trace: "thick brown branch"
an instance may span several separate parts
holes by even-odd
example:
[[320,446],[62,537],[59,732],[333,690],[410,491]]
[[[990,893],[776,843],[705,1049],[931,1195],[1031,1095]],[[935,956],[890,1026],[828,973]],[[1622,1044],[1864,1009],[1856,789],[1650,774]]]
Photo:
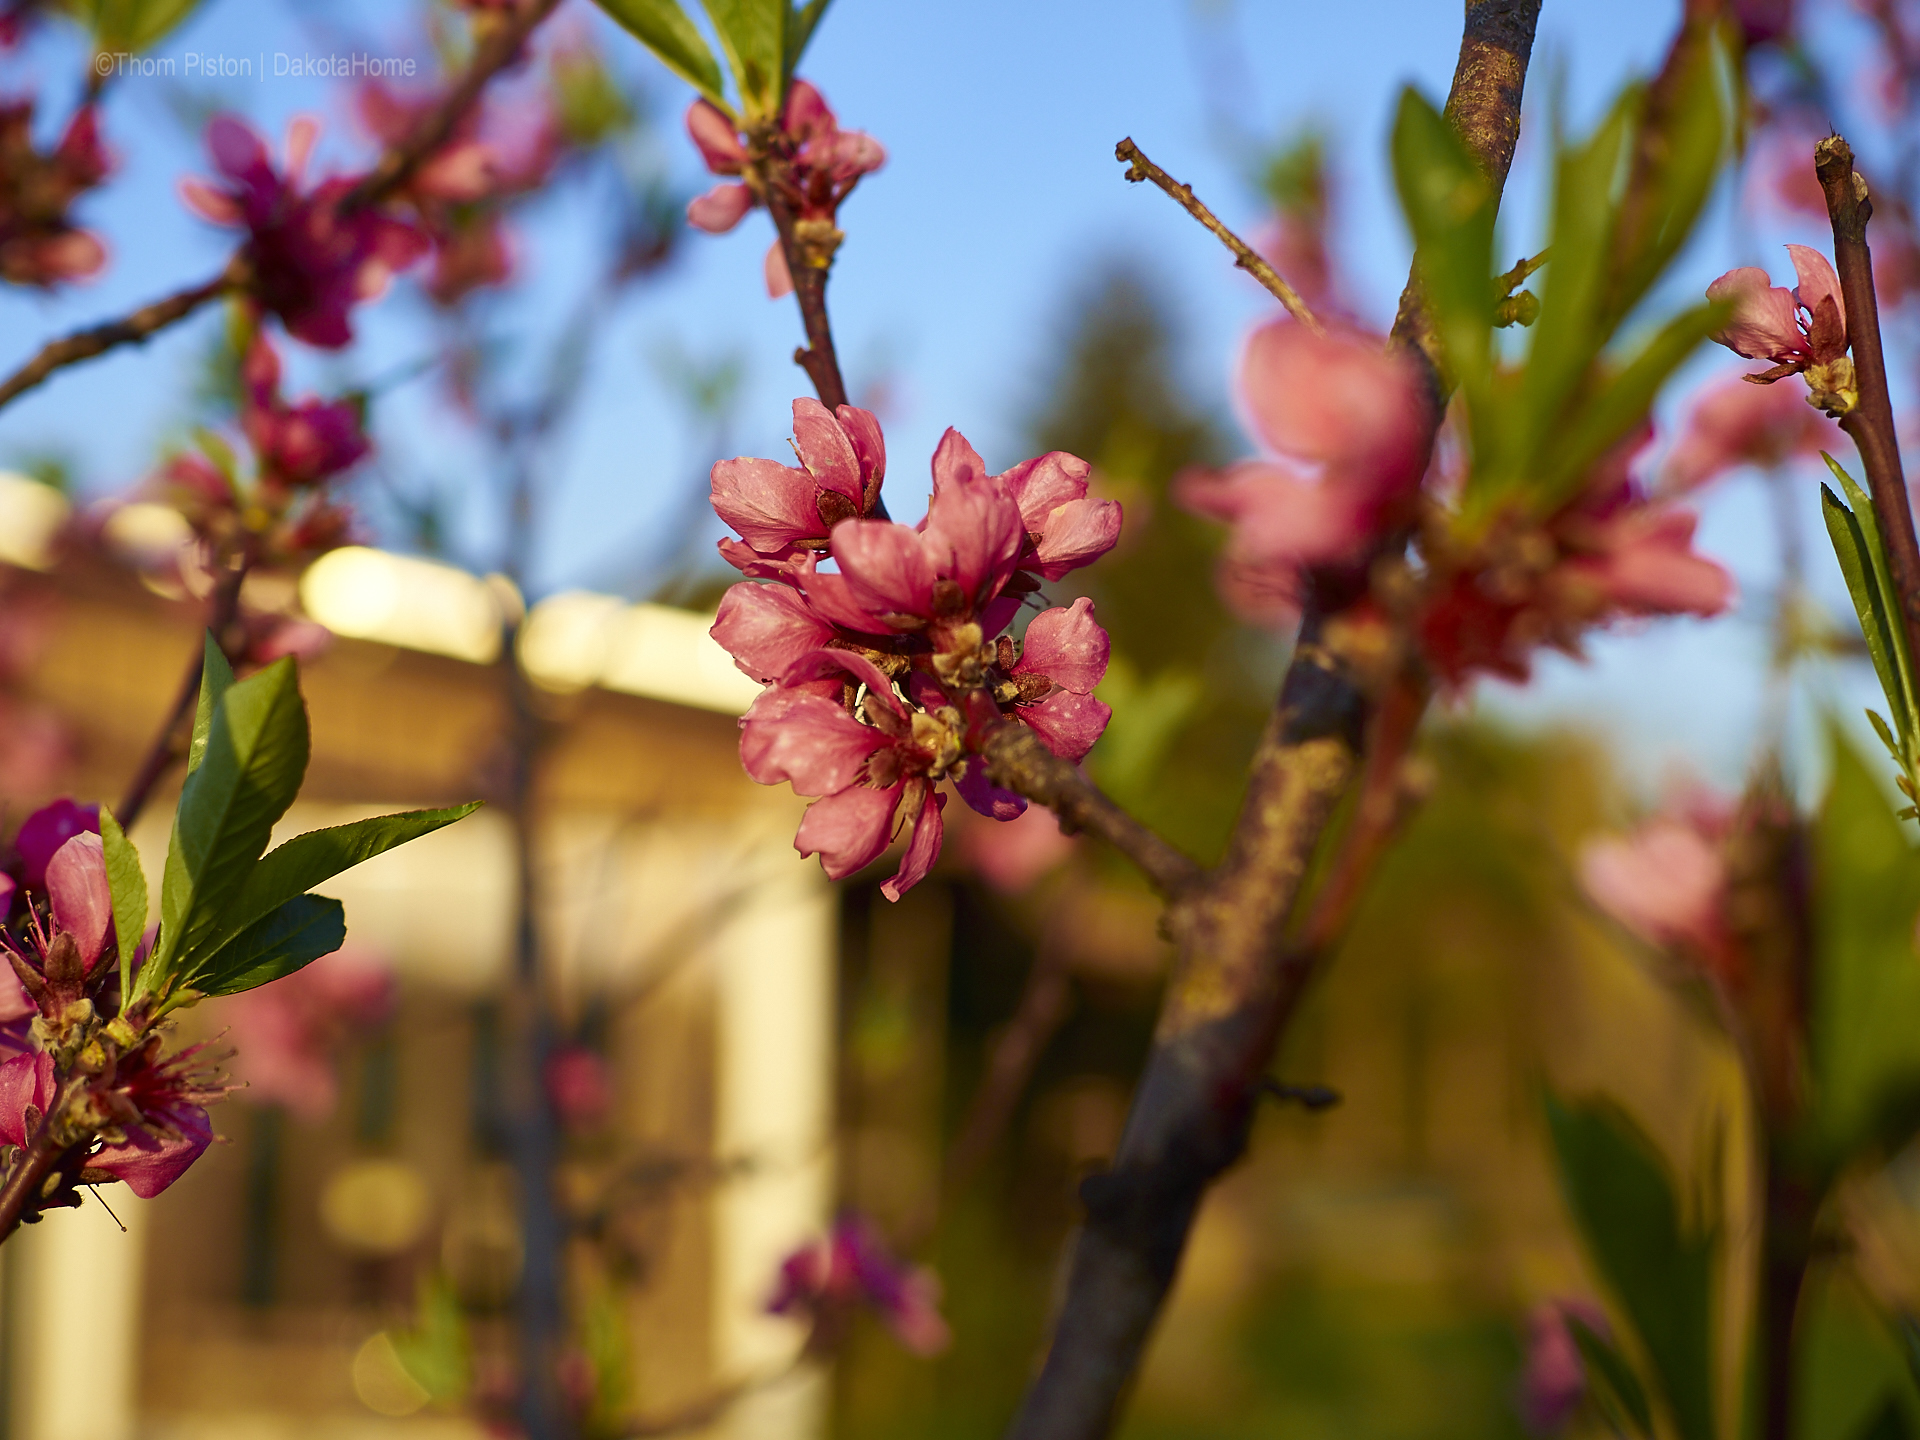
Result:
[[1066,831],[1083,831],[1100,836],[1135,863],[1155,887],[1168,896],[1177,895],[1194,882],[1200,872],[1192,860],[1120,808],[1071,763],[1055,755],[1028,726],[1010,722],[997,729],[984,746],[992,782],[1053,810]]
[[[1224,865],[1177,900],[1167,918],[1180,950],[1149,1057],[1112,1169],[1082,1186],[1087,1215],[1075,1245],[1051,1350],[1008,1434],[1016,1440],[1100,1440],[1112,1430],[1120,1400],[1174,1278],[1192,1221],[1207,1187],[1243,1153],[1257,1085],[1317,959],[1314,947],[1286,948],[1280,939],[1321,836],[1362,763],[1364,734],[1384,744],[1387,726],[1374,724],[1374,703],[1353,660],[1336,593],[1328,589],[1308,611],[1298,648],[1252,771],[1246,801]],[[1541,0],[1468,0],[1459,62],[1446,111],[1497,185],[1503,186],[1518,135],[1521,95]],[[1419,344],[1429,331],[1411,287],[1394,330],[1401,343]],[[1377,845],[1356,846],[1351,864],[1370,864]],[[1444,384],[1435,368],[1435,399],[1444,399]]]
[[1866,228],[1874,208],[1865,179],[1854,170],[1852,153],[1845,139],[1835,134],[1818,142],[1815,149],[1816,171],[1826,198],[1834,238],[1835,264],[1843,293],[1858,399],[1854,409],[1839,422],[1858,448],[1902,608],[1909,650],[1920,657],[1920,549],[1906,487],[1889,393]]
[[212,279],[145,306],[121,318],[84,329],[44,345],[37,354],[0,384],[0,407],[42,383],[57,370],[98,356],[121,346],[141,343],[245,283],[247,265],[237,253],[220,274]]
[[442,146],[477,101],[487,82],[516,59],[530,33],[557,8],[559,0],[528,0],[481,40],[461,76],[433,107],[423,114],[404,139],[388,149],[377,163],[342,200],[342,209],[349,211],[382,201],[404,185],[433,152]]
[[1129,136],[1117,144],[1115,158],[1129,164],[1126,180],[1137,183],[1149,179],[1184,208],[1234,254],[1236,266],[1245,270],[1275,296],[1295,319],[1317,333],[1323,328],[1298,294],[1269,262],[1220,221],[1193,193],[1191,186],[1175,180],[1145,156]]

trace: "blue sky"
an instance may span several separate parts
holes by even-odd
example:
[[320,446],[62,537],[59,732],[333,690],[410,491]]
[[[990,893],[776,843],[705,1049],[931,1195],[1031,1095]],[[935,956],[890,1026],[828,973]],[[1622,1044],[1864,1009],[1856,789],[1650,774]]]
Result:
[[[1063,311],[1083,277],[1116,258],[1151,271],[1178,310],[1193,393],[1224,411],[1236,341],[1273,304],[1163,195],[1124,183],[1111,147],[1128,134],[1237,226],[1259,222],[1235,133],[1264,140],[1311,121],[1331,135],[1341,167],[1337,200],[1341,260],[1373,318],[1386,320],[1410,256],[1384,168],[1384,135],[1402,84],[1443,95],[1458,45],[1459,4],[1428,0],[1328,5],[1276,0],[976,0],[964,6],[904,0],[835,0],[804,66],[848,124],[879,136],[891,158],[850,200],[830,298],[853,390],[886,380],[895,513],[918,513],[926,458],[943,427],[958,425],[996,468],[1012,462]],[[659,556],[713,445],[663,372],[663,355],[740,356],[747,366],[730,451],[779,454],[802,375],[785,361],[799,335],[791,302],[768,302],[759,279],[770,227],[757,214],[726,238],[691,237],[666,276],[632,295],[603,327],[578,416],[546,470],[531,578],[535,590],[634,581]],[[324,82],[271,78],[213,84],[128,77],[109,91],[105,128],[125,168],[82,212],[114,250],[108,274],[59,298],[0,295],[0,365],[11,366],[46,336],[118,312],[215,271],[230,240],[188,214],[172,194],[178,175],[203,170],[195,120],[216,104],[241,109],[275,137],[298,110],[332,116],[320,160],[344,164],[367,152]],[[1490,694],[1494,708],[1531,717],[1570,714],[1611,729],[1647,776],[1678,754],[1724,779],[1738,774],[1757,711],[1758,621],[1739,618],[1602,641],[1589,668],[1550,662],[1526,695]],[[47,450],[70,455],[87,490],[106,492],[136,483],[179,420],[215,316],[207,315],[150,345],[70,372],[0,414],[0,463]],[[1501,246],[1518,256],[1537,232],[1547,99],[1556,89],[1570,124],[1583,126],[1626,76],[1656,60],[1678,16],[1678,0],[1616,0],[1602,7],[1547,0]],[[409,10],[370,3],[210,0],[157,54],[274,57],[347,46],[375,53],[424,53]],[[382,396],[376,418],[388,474],[464,497],[454,539],[471,564],[494,564],[501,538],[491,478],[421,381]],[[522,343],[573,301],[591,267],[592,197],[577,186],[542,203],[521,235],[533,284],[497,317],[502,335]],[[363,343],[346,357],[296,356],[296,389],[384,375],[423,354],[422,307],[400,291],[363,314]],[[1751,597],[1771,584],[1773,539],[1756,486],[1736,483],[1708,503],[1702,545],[1732,563]],[[676,122],[688,92],[577,0],[566,10],[600,28],[623,70],[650,82],[665,122],[656,142],[689,194],[706,181]],[[1723,205],[1670,283],[1677,301],[1735,262],[1782,266]],[[37,92],[56,119],[71,102],[85,54],[56,32],[13,59],[0,83]],[[1695,363],[1694,381],[1734,363],[1718,350]],[[1823,548],[1812,566],[1839,598]]]

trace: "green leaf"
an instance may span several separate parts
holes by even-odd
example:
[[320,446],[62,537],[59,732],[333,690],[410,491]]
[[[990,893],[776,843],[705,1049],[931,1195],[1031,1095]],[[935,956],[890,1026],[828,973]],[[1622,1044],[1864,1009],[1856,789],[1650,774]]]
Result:
[[212,939],[202,948],[208,956],[217,953],[237,935],[289,901],[339,873],[409,841],[456,822],[480,807],[478,801],[447,809],[425,810],[380,816],[302,834],[269,851],[252,870]]
[[466,1321],[453,1285],[441,1274],[420,1281],[415,1328],[388,1333],[401,1367],[439,1406],[455,1406],[465,1402],[472,1384],[472,1349]]
[[717,61],[696,27],[675,0],[596,0],[603,10],[650,49],[669,69],[695,87],[702,95],[732,117],[734,112],[725,98],[721,74]]
[[748,122],[777,117],[785,99],[786,55],[786,29],[789,13],[787,0],[703,0],[704,7],[714,26],[733,73],[742,101],[743,118]]
[[1685,1226],[1668,1168],[1650,1141],[1624,1112],[1604,1100],[1569,1106],[1549,1094],[1545,1104],[1565,1194],[1602,1275],[1622,1305],[1648,1355],[1680,1440],[1716,1440],[1712,1317],[1716,1239],[1711,1230],[1699,1234]]
[[1909,1423],[1905,1408],[1896,1397],[1889,1396],[1871,1421],[1858,1433],[1857,1440],[1912,1440],[1913,1430]]
[[1653,1434],[1651,1408],[1643,1386],[1631,1366],[1607,1340],[1592,1330],[1576,1315],[1567,1312],[1563,1318],[1590,1374],[1597,1377],[1616,1406],[1634,1426],[1638,1434],[1649,1437]]
[[344,909],[338,900],[312,895],[294,897],[238,934],[216,953],[196,957],[181,966],[179,989],[210,996],[235,994],[284,977],[314,960],[339,949],[346,935]]
[[292,657],[286,657],[243,681],[231,685],[213,705],[202,762],[184,783],[165,866],[161,898],[162,934],[155,954],[141,972],[137,986],[142,994],[166,995],[181,959],[190,956],[219,929],[228,905],[237,896],[264,850],[273,827],[295,798],[308,761],[309,733]]
[[[1858,554],[1865,562],[1864,583],[1878,617],[1878,638],[1885,651],[1886,667],[1876,655],[1875,667],[1892,711],[1892,721],[1902,741],[1901,761],[1909,780],[1920,784],[1920,684],[1916,683],[1913,658],[1907,640],[1900,599],[1870,496],[1830,454],[1821,455],[1835,479],[1840,483],[1858,533]],[[1850,574],[1847,581],[1858,612],[1861,597]],[[1868,620],[1862,615],[1863,635],[1868,630]],[[1876,637],[1867,635],[1870,652]],[[1843,574],[1849,561],[1842,556]]]
[[[1450,122],[1411,86],[1402,91],[1392,139],[1396,185],[1416,246],[1415,267],[1428,313],[1454,381],[1466,392],[1470,406],[1486,393],[1491,374],[1491,328],[1496,297],[1492,271],[1492,247],[1498,194]],[[1488,407],[1476,405],[1476,419]]]
[[142,51],[157,43],[187,18],[197,6],[199,0],[70,0],[70,7],[76,19],[90,31],[97,51],[112,54]]
[[1920,1121],[1920,992],[1920,955],[1915,954],[1914,927],[1920,904],[1920,860],[1867,765],[1835,729],[1831,735],[1832,784],[1814,830],[1814,918],[1818,964],[1811,977],[1807,1050],[1812,1082],[1812,1161],[1830,1174],[1857,1158],[1898,1148]]
[[138,853],[108,808],[103,804],[98,812],[120,961],[122,994],[129,994],[128,977],[147,923],[148,889]]
[[1725,318],[1725,308],[1715,303],[1692,308],[1667,323],[1634,359],[1580,407],[1547,450],[1544,463],[1535,468],[1539,490],[1534,502],[1548,511],[1566,502],[1584,484],[1593,465],[1644,421],[1658,392],[1672,373]]
[[234,673],[222,649],[210,630],[206,633],[199,695],[187,763],[188,774],[198,769],[205,751],[214,706],[234,683]]
[[829,0],[807,0],[792,11],[787,22],[785,48],[785,71],[783,79],[783,90],[788,86],[810,41],[815,27],[829,4]]
[[[1876,583],[1870,557],[1869,543],[1857,515],[1838,499],[1829,486],[1821,484],[1822,514],[1859,621],[1862,635],[1883,690],[1897,716],[1906,711],[1892,650],[1893,644],[1884,597]],[[1884,737],[1897,758],[1901,755],[1890,735]]]

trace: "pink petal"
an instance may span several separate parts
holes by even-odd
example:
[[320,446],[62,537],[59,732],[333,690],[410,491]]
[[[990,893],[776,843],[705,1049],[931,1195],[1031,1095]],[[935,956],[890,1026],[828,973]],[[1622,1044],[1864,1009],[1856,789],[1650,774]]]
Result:
[[746,185],[735,183],[722,183],[690,201],[687,207],[687,220],[694,228],[713,234],[726,233],[735,227],[754,206],[754,197]]
[[218,168],[232,179],[250,185],[273,180],[271,161],[266,145],[256,133],[242,121],[230,114],[219,114],[210,122],[207,136],[209,147]]
[[801,463],[819,485],[848,499],[858,509],[863,503],[863,483],[859,458],[847,434],[831,412],[815,398],[804,397],[793,400],[792,419],[795,448]]
[[741,759],[748,773],[760,784],[790,783],[799,795],[828,795],[852,785],[870,755],[888,742],[879,731],[855,719],[837,701],[815,694],[777,686],[761,693],[742,719]]
[[804,79],[795,79],[790,86],[782,114],[782,128],[792,136],[808,138],[821,134],[831,134],[838,129],[836,117],[816,87]]
[[1642,506],[1624,513],[1609,523],[1606,554],[1598,559],[1571,562],[1567,568],[1597,586],[1612,604],[1633,614],[1652,615],[1687,613],[1710,617],[1726,609],[1734,594],[1733,578],[1720,566],[1690,549],[1697,517],[1684,509]]
[[1816,249],[1798,244],[1787,244],[1787,248],[1799,281],[1794,296],[1799,305],[1811,315],[1817,313],[1823,300],[1831,299],[1844,323],[1845,307],[1843,294],[1835,271],[1824,255]]
[[1041,537],[1029,566],[1047,581],[1057,581],[1073,570],[1089,565],[1113,548],[1122,532],[1123,510],[1118,501],[1084,498],[1061,504],[1047,518],[1040,532]]
[[988,776],[988,768],[984,757],[975,756],[968,760],[963,771],[952,779],[953,787],[967,805],[981,815],[997,821],[1006,822],[1016,819],[1028,809],[1028,802],[1016,793],[993,784]]
[[1310,481],[1279,465],[1249,460],[1219,472],[1190,472],[1178,478],[1173,491],[1176,502],[1193,512],[1234,524],[1231,555],[1240,564],[1286,567],[1333,562],[1349,558],[1362,549],[1373,531],[1369,515],[1353,496],[1330,483]]
[[1720,849],[1693,827],[1664,818],[1642,827],[1628,838],[1595,841],[1582,852],[1580,871],[1582,884],[1595,903],[1648,942],[1662,945],[1684,940],[1711,949],[1722,933],[1721,905],[1725,894],[1726,870]]
[[287,150],[287,173],[290,181],[297,184],[303,175],[313,147],[321,130],[321,122],[313,116],[303,115],[292,118],[288,127]]
[[1786,362],[1805,357],[1807,348],[1797,322],[1794,296],[1787,289],[1772,286],[1767,272],[1756,267],[1739,267],[1717,278],[1707,289],[1707,299],[1732,303],[1732,311],[1727,325],[1710,337],[1741,355],[1752,358]]
[[0,1139],[16,1147],[24,1147],[29,1141],[24,1111],[31,1104],[44,1114],[51,1104],[55,1093],[53,1058],[48,1052],[19,1055],[0,1064]]
[[98,805],[80,805],[65,796],[32,813],[22,822],[14,843],[22,863],[21,881],[27,888],[36,890],[45,888],[48,867],[55,854],[74,836],[89,832],[99,834]]
[[803,569],[795,572],[795,582],[818,613],[832,624],[860,633],[877,634],[888,630],[885,622],[867,609],[862,598],[866,592],[855,587],[844,574]]
[[1076,841],[1061,831],[1054,813],[1036,804],[1008,824],[969,826],[960,838],[964,857],[991,887],[1004,894],[1021,894],[1030,889],[1040,878],[1063,863],[1076,849]]
[[47,886],[57,929],[73,936],[85,969],[90,971],[102,952],[113,917],[102,839],[97,833],[81,833],[66,841],[47,866]]
[[841,879],[864,868],[884,853],[891,841],[894,812],[904,786],[899,785],[883,790],[855,784],[815,802],[808,810],[795,836],[795,848],[803,857],[819,854],[825,873],[832,879]]
[[844,404],[834,413],[858,458],[864,490],[874,496],[878,494],[885,476],[886,456],[884,440],[878,419],[871,411]]
[[869,693],[882,701],[904,720],[909,713],[896,696],[892,681],[871,661],[864,656],[845,649],[818,648],[797,659],[782,676],[780,682],[782,686],[805,685],[824,677],[849,678],[866,687]]
[[[37,1015],[39,1011],[9,963],[0,963],[0,1028]],[[5,888],[8,896],[11,892],[11,882]],[[6,896],[0,896],[0,904],[5,903]]]
[[710,171],[717,174],[739,174],[744,167],[746,154],[733,122],[717,107],[705,99],[697,99],[690,105],[685,118],[686,127]]
[[715,511],[754,549],[764,554],[778,554],[799,541],[823,537],[826,532],[818,510],[814,481],[806,472],[768,459],[743,457],[717,462],[711,470],[711,502]]
[[919,780],[907,783],[922,790],[923,801],[911,837],[896,874],[881,885],[881,891],[891,901],[897,902],[905,892],[926,877],[940,853],[943,836],[942,812],[947,796],[931,789],[928,781]]
[[799,592],[786,586],[745,582],[732,586],[722,599],[711,634],[733,657],[739,670],[764,684],[776,679],[807,653],[823,645],[835,635],[834,627],[818,615]]
[[889,615],[930,617],[936,569],[929,561],[930,545],[923,545],[921,536],[905,526],[883,521],[844,520],[832,529],[832,550],[851,601],[876,619]]
[[1053,692],[1037,704],[1019,706],[1015,712],[1018,719],[1029,724],[1055,754],[1075,763],[1083,759],[1103,733],[1112,713],[1108,706],[1092,696],[1061,689]]
[[245,213],[239,201],[229,193],[197,178],[184,176],[178,183],[178,191],[184,203],[202,217],[217,224],[236,227],[245,224]]
[[479,141],[468,140],[450,143],[439,150],[418,170],[412,183],[416,193],[455,203],[472,202],[490,195],[500,177],[496,154],[491,146]]
[[[935,456],[936,485],[928,509],[924,538],[926,557],[940,577],[955,581],[975,608],[998,594],[1012,574],[1026,536],[1018,507],[1002,487],[988,479],[977,457],[955,431],[949,430],[947,436],[958,443],[952,447],[945,438]],[[946,485],[939,484],[943,454],[949,460]]]
[[1091,693],[1107,671],[1111,645],[1106,631],[1095,622],[1093,601],[1081,596],[1071,607],[1047,609],[1031,621],[1025,634],[1021,655],[1013,668],[1013,675],[1036,674],[1047,676],[1056,686],[1083,695]]
[[988,475],[982,458],[956,429],[949,426],[938,443],[932,459],[932,481],[933,495],[938,498],[947,486],[985,480]]
[[1836,446],[1841,436],[1835,423],[1806,403],[1806,394],[1799,386],[1750,384],[1735,375],[1713,385],[1697,396],[1686,417],[1682,434],[1665,461],[1661,478],[1668,492],[1683,492],[1697,487],[1738,466],[1749,463],[1768,468]]
[[1372,337],[1337,331],[1318,336],[1286,318],[1258,327],[1249,338],[1241,366],[1241,392],[1255,430],[1276,452],[1350,471],[1349,481],[1374,496],[1395,493],[1418,485],[1426,457],[1425,401],[1418,376],[1404,355],[1388,351]]
[[790,271],[780,240],[776,238],[767,252],[763,262],[764,280],[769,298],[778,299],[792,292],[793,286]]
[[166,1189],[205,1151],[214,1136],[207,1111],[198,1105],[180,1105],[167,1110],[165,1118],[180,1134],[160,1136],[129,1128],[124,1144],[106,1146],[87,1160],[88,1167],[107,1171],[124,1182],[135,1195],[148,1200]]
[[1023,521],[1030,533],[1037,534],[1044,529],[1048,516],[1060,506],[1085,498],[1092,466],[1087,462],[1066,452],[1056,451],[1021,462],[997,477],[1004,484],[1019,506]]

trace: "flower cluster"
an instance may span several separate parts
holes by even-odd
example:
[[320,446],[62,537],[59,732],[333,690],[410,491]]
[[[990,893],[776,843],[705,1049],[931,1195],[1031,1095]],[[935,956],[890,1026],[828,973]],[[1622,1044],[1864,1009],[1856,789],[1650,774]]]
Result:
[[89,104],[78,109],[55,148],[44,154],[35,149],[32,136],[33,100],[0,103],[0,276],[11,283],[45,288],[96,274],[105,263],[106,251],[97,236],[74,225],[67,212],[77,197],[101,183],[111,170],[111,161],[100,140],[96,110]]
[[351,514],[329,494],[329,483],[358,463],[370,451],[360,404],[352,399],[325,401],[310,397],[290,403],[280,393],[281,361],[265,332],[256,332],[240,366],[241,400],[239,424],[253,454],[252,477],[243,476],[233,452],[217,437],[204,435],[202,452],[181,452],[168,461],[157,480],[162,491],[182,512],[215,559],[245,551],[253,564],[302,560],[346,542],[351,528]]
[[1412,534],[1426,568],[1384,601],[1399,607],[1436,675],[1456,689],[1482,673],[1525,679],[1535,650],[1546,645],[1576,654],[1585,631],[1626,617],[1719,612],[1732,596],[1732,580],[1719,566],[1692,551],[1694,515],[1646,492],[1631,467],[1652,432],[1643,430],[1596,465],[1566,502],[1544,516],[1514,505],[1487,522],[1466,524],[1445,506],[1439,467],[1429,463],[1433,430],[1429,400],[1412,364],[1377,338],[1353,332],[1315,334],[1286,319],[1255,330],[1243,357],[1240,388],[1250,427],[1271,450],[1271,457],[1182,478],[1177,497],[1190,509],[1232,525],[1221,572],[1222,593],[1237,613],[1258,624],[1290,620],[1316,576],[1351,590],[1383,543],[1396,534]]
[[[838,208],[863,176],[881,168],[885,161],[885,148],[864,132],[843,130],[817,89],[803,79],[792,83],[778,124],[765,141],[768,164],[755,168],[750,148],[755,138],[742,134],[727,114],[705,99],[695,101],[686,115],[687,128],[712,174],[744,177],[740,182],[720,184],[688,204],[688,220],[694,227],[717,235],[731,230],[754,208],[767,202],[761,186],[774,186],[794,217],[796,239],[811,264],[827,265],[842,236],[836,225]],[[776,239],[765,260],[768,293],[775,298],[792,290],[792,280],[780,241]]]
[[1858,399],[1848,341],[1842,288],[1830,263],[1817,251],[1802,245],[1787,245],[1799,283],[1793,290],[1773,286],[1767,272],[1757,267],[1741,267],[1723,274],[1708,287],[1707,297],[1731,305],[1730,319],[1712,338],[1746,358],[1774,361],[1770,369],[1744,377],[1753,384],[1770,384],[1795,374],[1804,374],[1809,388],[1809,403],[1837,418],[1851,411]]
[[0,936],[18,990],[0,994],[0,1034],[15,1055],[0,1065],[0,1144],[22,1151],[37,1145],[62,1152],[45,1205],[71,1204],[74,1184],[120,1180],[145,1199],[165,1189],[202,1154],[214,1134],[205,1105],[227,1093],[202,1045],[166,1055],[159,1031],[122,1016],[116,935],[97,809],[60,800],[28,817],[15,838],[13,861],[0,885],[11,922]]
[[795,845],[837,879],[876,861],[899,832],[911,835],[899,872],[881,888],[893,899],[924,877],[941,849],[944,778],[978,812],[1003,821],[1023,812],[1026,801],[990,783],[981,754],[992,734],[1006,722],[1028,725],[1058,756],[1079,762],[1102,733],[1110,712],[1092,693],[1106,669],[1110,644],[1085,598],[1036,614],[1018,643],[1009,632],[1027,597],[1113,548],[1123,519],[1118,503],[1089,496],[1090,466],[1070,454],[1051,452],[993,476],[959,433],[948,430],[932,457],[933,491],[925,520],[914,528],[874,518],[886,467],[878,421],[867,411],[800,399],[793,406],[796,467],[751,457],[724,461],[712,469],[713,505],[741,536],[721,544],[723,556],[756,580],[731,587],[712,631],[743,672],[768,686],[743,719],[742,759],[760,783],[787,782],[814,802],[800,826]]
[[352,340],[351,307],[381,293],[391,275],[417,261],[427,250],[428,239],[415,227],[370,205],[349,211],[341,204],[356,185],[354,178],[332,177],[308,188],[303,175],[319,126],[309,118],[297,119],[289,126],[286,169],[277,171],[264,141],[239,118],[220,114],[209,124],[208,144],[224,184],[189,178],[181,182],[182,196],[193,210],[215,223],[248,231],[249,294],[264,308],[278,316],[291,336],[321,348],[341,348]]
[[938,1310],[939,1284],[928,1269],[907,1265],[892,1255],[870,1221],[852,1213],[840,1216],[829,1235],[798,1249],[783,1262],[776,1289],[767,1306],[768,1312],[806,1320],[811,1325],[810,1348],[828,1349],[839,1340],[856,1310],[871,1308],[907,1350],[922,1356],[937,1354],[950,1343],[950,1330]]

